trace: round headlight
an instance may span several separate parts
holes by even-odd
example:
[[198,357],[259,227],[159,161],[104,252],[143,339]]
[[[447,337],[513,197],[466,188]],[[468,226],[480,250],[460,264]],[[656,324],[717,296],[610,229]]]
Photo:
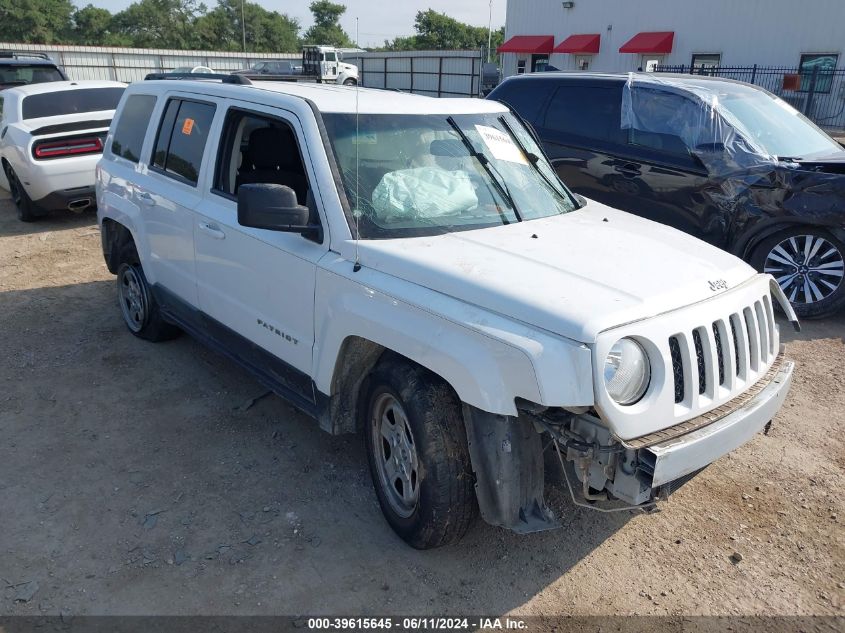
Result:
[[640,400],[647,390],[650,380],[650,367],[647,355],[641,345],[631,338],[622,338],[613,345],[605,361],[604,370],[604,379],[607,391],[613,400],[622,405],[631,405]]

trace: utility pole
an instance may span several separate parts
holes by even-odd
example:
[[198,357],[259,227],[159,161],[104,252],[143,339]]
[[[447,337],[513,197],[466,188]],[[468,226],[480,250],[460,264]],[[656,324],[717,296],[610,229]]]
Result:
[[491,52],[492,30],[492,12],[493,0],[489,0],[489,9],[488,32],[488,41],[487,51],[488,53],[487,58],[488,64],[491,60]]
[[245,16],[244,1],[246,0],[241,0],[241,14],[242,32],[243,52],[246,53],[246,44],[245,23]]

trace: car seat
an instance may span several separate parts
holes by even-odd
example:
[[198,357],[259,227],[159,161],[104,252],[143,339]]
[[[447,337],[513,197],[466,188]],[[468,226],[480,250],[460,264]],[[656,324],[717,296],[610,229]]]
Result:
[[277,127],[263,127],[254,130],[250,135],[247,147],[243,154],[242,162],[236,180],[236,185],[260,183],[269,183],[285,185],[293,189],[300,204],[305,203],[308,186],[297,144],[293,133],[290,129]]

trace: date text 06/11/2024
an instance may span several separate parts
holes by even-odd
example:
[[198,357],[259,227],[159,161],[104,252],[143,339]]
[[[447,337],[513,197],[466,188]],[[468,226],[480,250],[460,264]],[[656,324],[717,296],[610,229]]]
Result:
[[508,617],[476,617],[472,618],[462,617],[405,617],[401,618],[381,617],[354,617],[352,618],[308,618],[307,623],[307,628],[314,631],[327,630],[390,630],[394,628],[406,631],[410,630],[427,631],[467,630],[523,630],[527,628],[525,621],[521,619]]

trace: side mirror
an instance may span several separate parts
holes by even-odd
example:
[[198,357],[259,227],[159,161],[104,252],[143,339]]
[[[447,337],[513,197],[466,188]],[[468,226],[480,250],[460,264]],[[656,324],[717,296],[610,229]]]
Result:
[[256,183],[239,185],[237,203],[238,223],[243,226],[277,231],[299,233],[318,242],[322,242],[322,230],[319,224],[309,224],[310,212],[309,208],[298,204],[295,192],[289,186],[267,183]]

